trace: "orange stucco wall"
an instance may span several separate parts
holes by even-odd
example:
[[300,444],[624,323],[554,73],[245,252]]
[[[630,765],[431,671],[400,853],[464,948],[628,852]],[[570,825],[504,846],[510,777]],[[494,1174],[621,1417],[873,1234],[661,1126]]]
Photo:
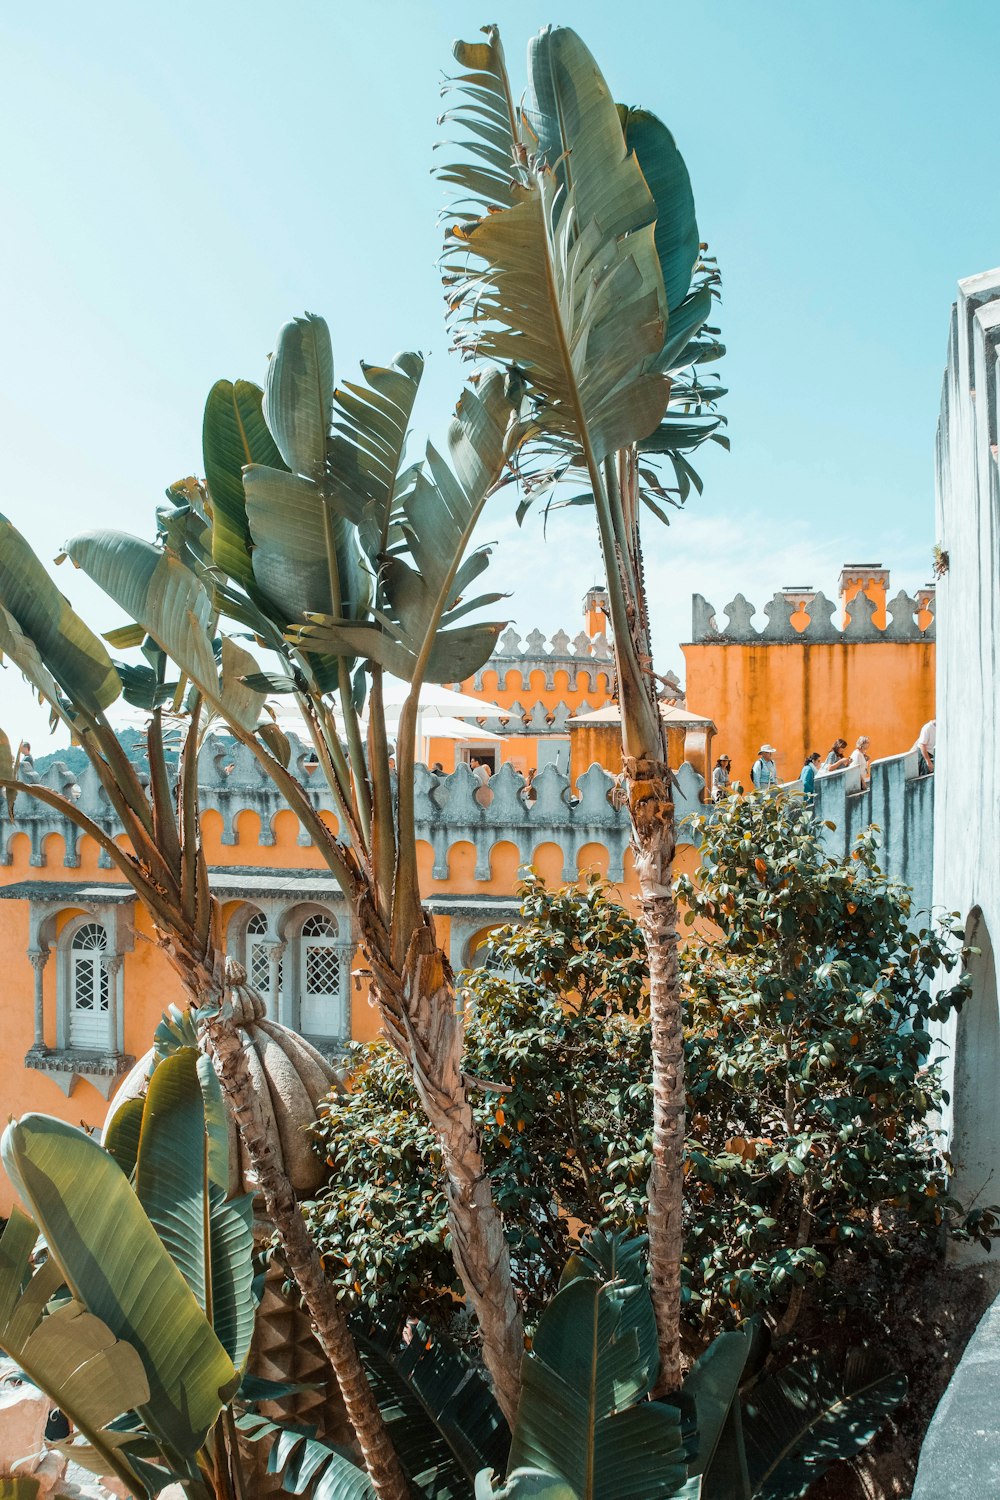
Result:
[[733,778],[746,782],[760,746],[767,741],[777,747],[778,779],[793,780],[799,775],[805,755],[814,749],[825,755],[837,737],[845,738],[852,749],[859,734],[871,737],[871,757],[887,757],[911,748],[923,723],[934,716],[934,645],[932,641],[811,644],[795,643],[684,645],[687,698],[713,717],[718,727],[714,753],[731,755]]

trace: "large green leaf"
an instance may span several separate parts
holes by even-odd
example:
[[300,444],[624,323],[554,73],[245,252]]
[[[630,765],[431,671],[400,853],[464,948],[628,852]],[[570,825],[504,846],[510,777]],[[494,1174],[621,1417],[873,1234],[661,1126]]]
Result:
[[654,1500],[675,1495],[688,1480],[678,1411],[666,1405],[644,1401],[651,1373],[638,1360],[639,1341],[634,1327],[621,1329],[623,1311],[629,1298],[649,1295],[645,1289],[602,1285],[590,1279],[578,1279],[562,1287],[542,1316],[532,1350],[522,1366],[522,1393],[511,1448],[510,1469],[531,1468],[561,1476],[583,1500]]
[[190,1457],[199,1447],[237,1381],[236,1369],[156,1233],[121,1169],[93,1138],[66,1123],[47,1116],[29,1115],[7,1126],[0,1149],[3,1162],[21,1197],[31,1206],[50,1251],[75,1299],[139,1353],[148,1380],[149,1398],[134,1403],[150,1430],[179,1453]]
[[[749,1483],[742,1439],[739,1409],[739,1387],[751,1348],[752,1333],[735,1331],[719,1334],[690,1370],[684,1382],[684,1394],[693,1401],[696,1414],[698,1450],[695,1460],[688,1468],[691,1473],[705,1475],[704,1493],[707,1500],[749,1500]],[[723,1477],[731,1489],[723,1488]]]
[[281,455],[265,423],[262,411],[262,389],[251,382],[219,380],[212,388],[207,399],[203,422],[203,462],[212,505],[212,553],[215,564],[244,587],[252,583],[251,540],[243,488],[243,470],[247,465],[258,464],[277,469],[284,467]]
[[377,621],[351,626],[328,614],[312,616],[310,624],[289,631],[289,639],[304,650],[367,656],[409,681],[422,661],[424,678],[431,681],[457,680],[488,659],[504,622],[490,622],[453,628],[453,622],[470,610],[495,599],[496,594],[468,600],[463,595],[468,584],[486,563],[483,551],[465,559],[474,527],[506,464],[513,412],[498,371],[484,376],[478,390],[465,389],[448,435],[448,463],[430,443],[426,451],[427,472],[422,472],[400,505],[400,530],[405,540],[407,556],[393,555],[382,569],[381,610]]
[[209,596],[192,571],[177,558],[130,534],[111,529],[80,534],[65,545],[68,556],[143,629],[201,689],[217,680],[210,633],[212,614]]
[[891,1368],[881,1354],[864,1349],[851,1351],[840,1363],[824,1360],[800,1362],[756,1382],[743,1402],[743,1428],[753,1500],[799,1500],[832,1462],[853,1456],[865,1447],[906,1394],[906,1377]]
[[149,1398],[149,1387],[142,1359],[134,1347],[117,1339],[111,1329],[73,1298],[49,1312],[46,1307],[64,1279],[54,1258],[44,1262],[34,1272],[29,1261],[37,1239],[36,1226],[15,1206],[0,1238],[0,1347],[50,1399],[64,1411],[101,1457],[105,1474],[128,1460],[114,1451],[121,1447],[121,1435],[107,1429],[112,1421]]
[[380,1407],[402,1467],[412,1482],[437,1500],[466,1500],[470,1485],[483,1468],[505,1466],[511,1436],[487,1384],[460,1351],[419,1325],[410,1328],[409,1343],[402,1343],[397,1327],[355,1324],[355,1337],[374,1393]]
[[322,318],[311,313],[287,322],[279,332],[275,349],[268,366],[263,403],[263,412],[269,430],[285,464],[292,472],[318,480],[323,477],[334,387],[334,363],[328,327]]
[[[271,468],[251,465],[244,474],[247,516],[253,542],[252,568],[257,587],[281,617],[297,619],[311,611],[330,612],[335,608],[348,620],[363,615],[370,597],[370,577],[362,564],[350,517],[337,514],[328,488],[311,479]],[[327,545],[327,524],[333,541],[336,576],[331,585]]]
[[212,1142],[208,1131],[204,1092],[211,1065],[196,1048],[182,1048],[158,1064],[153,1072],[145,1100],[136,1169],[136,1193],[159,1238],[198,1301],[236,1368],[241,1370],[248,1354],[254,1326],[252,1219],[249,1202],[227,1203],[223,1186],[212,1180]]
[[478,210],[473,216],[480,217],[484,209],[509,207],[512,181],[522,175],[515,158],[515,132],[519,133],[498,27],[488,26],[482,28],[486,41],[471,43],[456,41],[452,52],[463,72],[445,83],[444,93],[458,95],[458,103],[444,114],[440,123],[450,122],[473,138],[463,142],[463,155],[438,169],[437,176],[456,190],[456,206],[461,210],[467,205]]
[[[237,682],[228,698],[218,676],[213,649],[214,616],[208,593],[192,570],[175,557],[134,536],[115,531],[82,533],[66,544],[66,553],[145,631],[220,712],[249,729],[255,726],[265,696]],[[258,666],[247,652],[244,663]]]
[[364,385],[348,382],[336,391],[334,433],[328,444],[328,482],[337,496],[337,503],[342,512],[358,515],[360,544],[372,564],[378,567],[384,554],[400,541],[401,500],[412,486],[418,466],[401,473],[411,416],[423,370],[423,357],[413,351],[398,354],[390,368],[362,363]]
[[250,1441],[271,1441],[267,1465],[268,1474],[281,1476],[282,1494],[308,1494],[311,1500],[376,1500],[375,1493],[366,1473],[338,1451],[313,1437],[312,1432],[277,1424],[249,1411],[238,1418],[236,1424],[244,1439]]
[[143,1098],[130,1098],[115,1107],[114,1112],[107,1121],[102,1136],[102,1144],[116,1162],[126,1176],[131,1177],[136,1165],[144,1106]]
[[593,465],[655,429],[667,405],[668,383],[652,369],[666,332],[667,306],[654,235],[655,205],[634,155],[627,152],[617,109],[594,59],[575,33],[566,28],[546,28],[533,40],[529,52],[530,95],[525,113],[539,141],[539,156],[527,186],[515,185],[512,206],[453,229],[448,271],[454,282],[451,305],[459,326],[459,342],[472,353],[523,369],[539,403],[536,416],[542,431],[581,450]]
[[693,193],[687,168],[671,132],[661,120],[648,110],[619,106],[619,115],[627,149],[635,153],[654,202],[656,220],[655,243],[660,262],[670,319],[689,292],[693,270],[698,259],[700,244]]
[[[19,632],[33,645],[38,658],[58,684],[67,698],[93,713],[104,709],[120,697],[121,682],[103,643],[71,608],[21,533],[0,514],[0,604],[15,623]],[[10,656],[38,687],[31,665],[22,660],[16,643],[6,630],[0,637],[0,651]]]

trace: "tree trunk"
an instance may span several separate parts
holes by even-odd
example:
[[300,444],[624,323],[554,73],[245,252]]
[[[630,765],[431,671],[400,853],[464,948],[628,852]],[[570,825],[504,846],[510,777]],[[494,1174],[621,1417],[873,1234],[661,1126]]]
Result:
[[661,761],[626,759],[624,763],[633,827],[633,848],[640,891],[640,918],[649,968],[653,1093],[652,1163],[647,1190],[650,1276],[661,1364],[656,1396],[678,1390],[682,1379],[680,1335],[680,1271],[683,1247],[682,1203],[685,1132],[683,1017],[679,976],[677,904],[672,891],[672,865],[674,850],[674,818],[669,767]]
[[251,1162],[269,1216],[277,1231],[287,1262],[305,1302],[314,1331],[333,1368],[370,1477],[379,1500],[409,1500],[410,1490],[367,1379],[343,1311],[331,1285],[327,1282],[317,1248],[296,1201],[292,1185],[276,1158],[261,1104],[254,1089],[241,1037],[225,1003],[229,997],[222,991],[223,1005],[219,1006],[220,986],[211,981],[195,996],[199,1007],[210,1005],[215,1012],[206,1022],[206,1031],[216,1061],[220,1080]]
[[521,1311],[514,1291],[509,1254],[501,1214],[496,1207],[463,1074],[464,1030],[449,962],[436,943],[432,926],[426,920],[414,933],[406,960],[402,990],[397,977],[370,952],[375,991],[390,1039],[409,1066],[417,1094],[440,1144],[445,1173],[449,1228],[456,1267],[480,1327],[484,1363],[491,1377],[497,1401],[509,1425],[513,1426],[519,1401],[524,1343]]

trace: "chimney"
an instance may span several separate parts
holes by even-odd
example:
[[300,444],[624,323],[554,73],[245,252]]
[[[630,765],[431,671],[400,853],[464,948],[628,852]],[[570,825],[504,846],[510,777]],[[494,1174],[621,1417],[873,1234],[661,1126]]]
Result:
[[846,606],[859,594],[864,593],[876,606],[872,624],[883,631],[887,624],[886,607],[889,585],[889,570],[882,567],[881,563],[844,564],[839,579],[839,592],[842,611],[841,626],[846,626],[848,619]]
[[586,634],[592,639],[599,635],[606,635],[608,630],[608,617],[609,599],[605,587],[594,584],[584,596],[583,606],[586,625]]

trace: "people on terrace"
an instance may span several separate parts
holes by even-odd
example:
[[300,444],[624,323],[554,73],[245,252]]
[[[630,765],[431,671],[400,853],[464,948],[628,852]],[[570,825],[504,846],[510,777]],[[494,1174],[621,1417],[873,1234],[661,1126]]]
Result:
[[815,751],[807,755],[801,774],[802,787],[804,796],[811,799],[815,797],[815,787],[817,772],[821,758],[820,753]]
[[727,755],[722,755],[717,760],[712,775],[712,783],[711,794],[713,803],[721,801],[729,794],[731,784],[731,758]]
[[857,739],[855,748],[850,757],[847,765],[851,768],[860,769],[862,789],[866,789],[870,781],[870,740],[868,736],[862,735]]
[[821,769],[821,775],[845,768],[848,764],[848,758],[844,753],[847,749],[847,740],[838,736],[824,760]]
[[767,743],[762,745],[752,768],[751,777],[755,789],[762,790],[777,785],[777,770],[773,758],[777,751],[773,745]]
[[913,748],[919,753],[918,774],[930,774],[934,769],[934,763],[936,743],[936,718],[932,718],[923,725]]

